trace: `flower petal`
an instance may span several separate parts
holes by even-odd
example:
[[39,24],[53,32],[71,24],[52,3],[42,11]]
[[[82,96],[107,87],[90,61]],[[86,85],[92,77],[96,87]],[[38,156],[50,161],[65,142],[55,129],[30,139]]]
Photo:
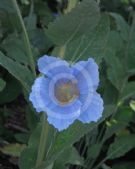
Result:
[[88,59],[88,61],[81,61],[77,63],[73,66],[72,67],[72,71],[73,75],[77,78],[80,91],[80,93],[86,93],[93,88],[95,90],[97,89],[99,82],[99,77],[98,66],[92,58]]
[[[78,119],[84,123],[88,123],[93,121],[95,122],[102,116],[103,108],[103,101],[99,94],[95,92],[92,98],[88,104],[87,102],[88,106],[87,104],[87,109],[83,107],[82,110],[81,114]],[[81,96],[82,97],[83,97],[82,101],[83,100],[84,102],[84,98],[87,97],[88,96],[83,96],[85,95]]]
[[50,103],[51,101],[50,97],[49,96],[48,89],[49,91],[49,84],[50,80],[49,79],[42,76],[42,77],[37,78],[34,83],[32,87],[32,90],[30,94],[29,99],[32,103],[37,112],[46,111],[46,105]]
[[56,102],[51,102],[47,107],[47,111],[46,111],[48,116],[61,120],[60,119],[68,120],[69,119],[77,118],[76,119],[80,116],[81,110],[81,105],[82,105],[80,101],[78,100],[73,101],[75,102],[70,103],[67,105],[61,105]]
[[54,118],[49,116],[48,118],[48,122],[51,124],[60,131],[61,131],[69,127],[69,125],[70,125],[74,122],[75,118],[71,119],[60,119]]
[[61,72],[67,73],[71,73],[69,66],[69,64],[65,61],[55,57],[44,55],[43,57],[39,58],[38,63],[38,68],[40,72],[48,76],[48,77],[52,77],[59,73],[63,73]]

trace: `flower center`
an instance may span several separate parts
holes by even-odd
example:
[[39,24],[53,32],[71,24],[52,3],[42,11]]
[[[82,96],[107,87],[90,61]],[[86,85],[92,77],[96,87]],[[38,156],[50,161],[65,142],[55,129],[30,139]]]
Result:
[[60,101],[60,104],[64,105],[69,103],[76,99],[76,98],[79,94],[79,89],[78,91],[77,84],[75,82],[69,81],[68,82],[64,82],[56,84],[55,87],[54,93],[56,98],[59,103]]

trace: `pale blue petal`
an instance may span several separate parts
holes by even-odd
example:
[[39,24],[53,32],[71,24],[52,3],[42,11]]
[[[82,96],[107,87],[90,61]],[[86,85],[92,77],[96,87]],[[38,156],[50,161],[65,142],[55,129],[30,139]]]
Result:
[[88,61],[81,61],[72,66],[72,71],[73,75],[77,78],[78,82],[79,90],[80,88],[80,93],[86,93],[90,90],[91,91],[92,89],[95,90],[97,89],[99,82],[99,77],[98,66],[92,58],[88,59]]
[[[95,92],[91,100],[87,103],[88,105],[86,111],[84,107],[83,106],[81,114],[78,119],[82,122],[84,123],[88,123],[93,121],[94,122],[95,122],[101,118],[104,107],[103,109],[103,101],[99,94]],[[85,98],[88,96],[83,96],[85,95],[79,97],[82,97],[82,101],[85,101]]]
[[80,101],[79,100],[75,100],[75,101],[69,104],[65,105],[64,106],[59,104],[56,102],[51,102],[51,103],[47,105],[47,111],[46,111],[48,116],[58,119],[68,119],[66,120],[70,119],[77,118],[80,116],[81,110],[81,105],[82,105]]
[[46,56],[42,56],[44,57],[39,58],[38,63],[38,68],[40,72],[48,76],[49,77],[53,77],[57,74],[65,72],[63,73],[71,73],[71,71],[69,67],[69,64],[65,61],[55,57],[44,55]]
[[48,122],[51,124],[60,131],[61,131],[67,128],[73,123],[76,118],[70,119],[60,119],[54,118],[49,116],[48,118]]
[[37,112],[46,111],[46,107],[51,101],[51,99],[50,99],[48,91],[49,91],[49,84],[50,80],[49,79],[42,76],[42,77],[37,78],[34,83],[32,87],[32,90],[30,94],[29,99],[32,103],[34,108],[35,108]]

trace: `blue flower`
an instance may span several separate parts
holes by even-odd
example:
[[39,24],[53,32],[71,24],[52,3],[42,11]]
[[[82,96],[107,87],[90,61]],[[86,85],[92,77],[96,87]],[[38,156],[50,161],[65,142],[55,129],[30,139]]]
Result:
[[60,131],[65,129],[69,127],[76,119],[80,120],[83,123],[88,123],[93,121],[95,122],[102,116],[103,108],[103,101],[99,94],[96,91],[99,84],[99,77],[98,66],[92,58],[89,58],[88,61],[81,61],[71,66],[65,61],[55,57],[45,55],[38,60],[38,69],[43,75],[37,78],[33,84],[31,93],[29,98],[35,108],[37,112],[46,112],[48,117],[48,122]]

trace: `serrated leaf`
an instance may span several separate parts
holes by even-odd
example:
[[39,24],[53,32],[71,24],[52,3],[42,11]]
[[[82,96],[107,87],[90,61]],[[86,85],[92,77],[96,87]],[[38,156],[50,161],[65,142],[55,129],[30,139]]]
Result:
[[108,159],[114,159],[122,156],[133,148],[135,147],[135,135],[125,135],[127,136],[118,137],[115,141],[115,142],[110,145],[107,155]]
[[49,23],[48,30],[46,30],[46,33],[55,44],[60,45],[66,44],[70,42],[73,39],[75,39],[81,36],[89,31],[93,30],[97,24],[99,19],[99,9],[97,3],[93,0],[85,0],[80,3],[69,13],[56,19],[57,20],[50,24]]

